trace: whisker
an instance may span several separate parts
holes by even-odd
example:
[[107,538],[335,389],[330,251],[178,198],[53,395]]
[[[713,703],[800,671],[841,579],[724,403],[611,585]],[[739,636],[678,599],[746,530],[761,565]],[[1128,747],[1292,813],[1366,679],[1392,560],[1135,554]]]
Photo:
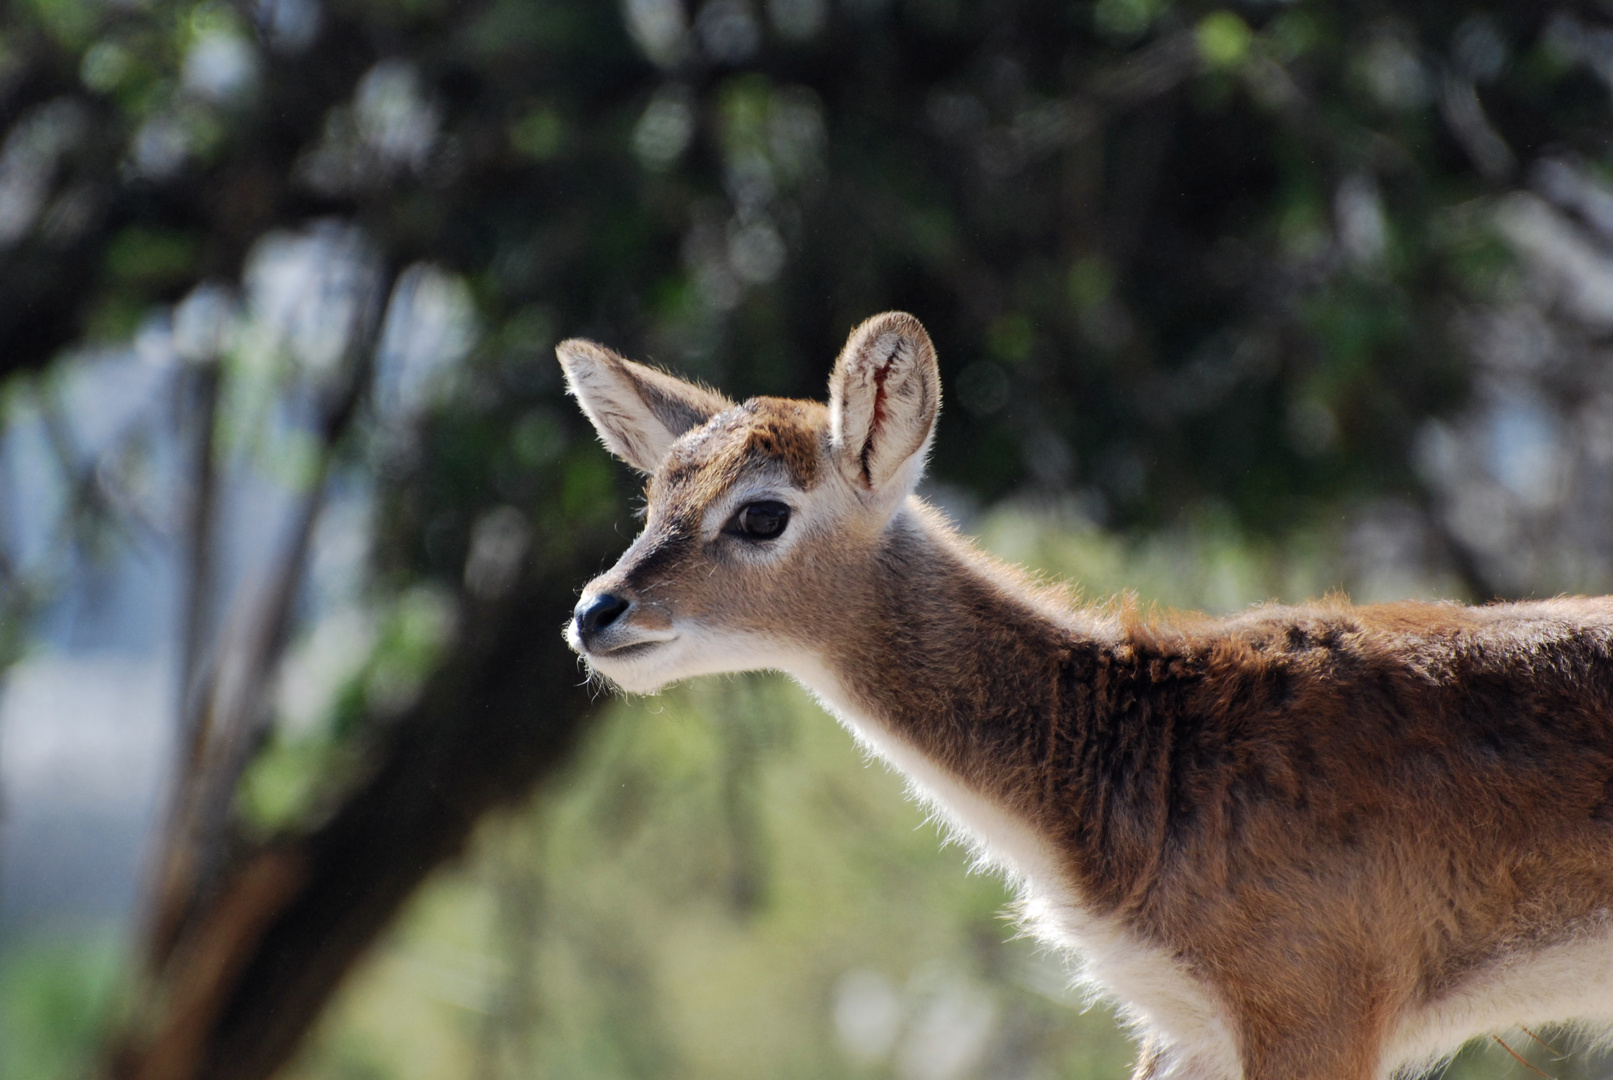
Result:
[[1497,1035],[1492,1035],[1493,1039],[1511,1056],[1518,1062],[1533,1072],[1547,1080],[1555,1080],[1555,1079],[1517,1053]]
[[1536,1043],[1550,1051],[1553,1054],[1560,1058],[1564,1055],[1559,1050],[1541,1038],[1529,1029],[1525,1027],[1520,1026],[1520,1030]]

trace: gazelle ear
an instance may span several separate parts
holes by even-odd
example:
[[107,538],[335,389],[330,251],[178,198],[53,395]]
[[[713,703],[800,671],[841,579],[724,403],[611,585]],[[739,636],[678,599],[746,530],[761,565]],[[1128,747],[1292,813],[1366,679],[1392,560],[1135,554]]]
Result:
[[575,396],[609,452],[645,474],[654,471],[678,436],[733,405],[717,393],[649,367],[629,361],[609,349],[588,340],[570,339],[555,347],[571,394]]
[[847,480],[865,491],[898,499],[904,497],[918,484],[938,413],[940,381],[934,347],[919,320],[905,313],[891,312],[869,318],[852,332],[834,368],[830,383],[832,452]]

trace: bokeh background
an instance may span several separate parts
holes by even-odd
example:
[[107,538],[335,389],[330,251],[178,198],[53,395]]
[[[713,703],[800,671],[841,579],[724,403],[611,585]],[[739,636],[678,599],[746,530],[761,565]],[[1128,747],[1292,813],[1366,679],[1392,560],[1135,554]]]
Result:
[[[795,686],[767,675],[703,681],[652,699],[616,700],[587,688],[558,631],[579,590],[634,534],[639,481],[600,448],[560,388],[553,342],[583,335],[737,394],[820,396],[834,353],[856,321],[890,307],[917,313],[939,345],[946,397],[926,494],[1001,555],[1107,595],[1217,611],[1344,590],[1357,599],[1538,597],[1613,586],[1613,12],[1602,3],[1276,0],[13,0],[0,7],[0,1075],[9,1078],[669,1078],[1120,1079],[1133,1053],[1107,1006],[1073,993],[1065,962],[1014,938],[1003,885],[977,873]],[[1474,1043],[1444,1070],[1460,1077],[1601,1077],[1613,1065],[1566,1032],[1512,1032]]]

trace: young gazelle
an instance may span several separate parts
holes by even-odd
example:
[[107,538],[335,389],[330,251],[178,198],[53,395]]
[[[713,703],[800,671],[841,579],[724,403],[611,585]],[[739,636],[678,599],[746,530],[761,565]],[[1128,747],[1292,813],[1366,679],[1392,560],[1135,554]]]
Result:
[[617,564],[586,587],[566,637],[597,674],[634,693],[702,674],[776,668],[797,679],[1019,887],[1028,924],[1044,939],[1083,955],[1088,978],[1118,998],[1146,1039],[1136,1076],[1204,1080],[1369,1080],[1449,1052],[1470,1036],[1509,1025],[1556,1020],[1613,1021],[1613,600],[1562,599],[1528,604],[1261,607],[1220,621],[1195,616],[1145,621],[1123,609],[1073,606],[975,549],[913,494],[936,423],[940,384],[932,345],[917,319],[891,312],[857,327],[833,369],[829,405],[760,397],[740,404],[577,339],[558,346],[569,386],[611,452],[650,476],[646,527]]

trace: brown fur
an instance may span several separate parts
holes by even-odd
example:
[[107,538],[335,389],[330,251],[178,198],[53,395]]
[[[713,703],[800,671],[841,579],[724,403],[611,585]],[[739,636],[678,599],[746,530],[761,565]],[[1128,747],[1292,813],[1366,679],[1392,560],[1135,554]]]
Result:
[[751,398],[740,406],[718,413],[685,440],[675,444],[663,467],[653,475],[647,492],[651,502],[665,501],[673,488],[687,505],[703,508],[718,495],[727,490],[745,469],[764,462],[780,464],[800,488],[809,489],[816,484],[826,425],[825,410],[820,404],[775,398]]
[[886,557],[879,578],[887,612],[901,607],[908,617],[861,620],[839,646],[861,689],[931,757],[1031,822],[1060,852],[1076,889],[1099,913],[1113,913],[1223,991],[1244,1028],[1243,1044],[1273,1059],[1245,1061],[1246,1075],[1369,1075],[1390,1019],[1457,983],[1473,966],[1541,933],[1567,935],[1613,901],[1613,823],[1606,818],[1613,759],[1613,602],[1578,600],[1472,609],[1436,604],[1272,608],[1184,629],[1136,623],[1094,635],[1052,625],[962,553],[941,549],[913,575],[915,560]]
[[[692,627],[758,652],[732,666],[782,666],[809,682],[820,665],[861,715],[1037,836],[1055,855],[1062,883],[1092,917],[1110,922],[1182,968],[1224,1009],[1245,1078],[1366,1080],[1388,1068],[1385,1045],[1421,1009],[1444,1002],[1489,968],[1600,926],[1613,908],[1613,599],[1568,599],[1477,608],[1418,602],[1356,608],[1339,596],[1302,607],[1261,607],[1220,621],[1194,615],[1144,619],[1133,606],[1071,607],[975,550],[916,500],[897,511],[885,484],[920,456],[934,418],[933,357],[921,327],[891,317],[854,335],[837,368],[833,406],[762,398],[712,414],[677,439],[651,480],[647,528],[615,568],[588,587],[635,600],[622,630]],[[800,503],[791,544],[760,548],[711,533],[710,515],[742,484],[775,484]],[[1165,1075],[1181,1064],[1162,1041],[1144,1051],[1139,1076]],[[859,422],[843,399],[849,371],[868,373]],[[885,457],[878,441],[894,431],[902,458]],[[607,670],[614,654],[604,645],[585,654]],[[824,481],[837,460],[841,487]]]

